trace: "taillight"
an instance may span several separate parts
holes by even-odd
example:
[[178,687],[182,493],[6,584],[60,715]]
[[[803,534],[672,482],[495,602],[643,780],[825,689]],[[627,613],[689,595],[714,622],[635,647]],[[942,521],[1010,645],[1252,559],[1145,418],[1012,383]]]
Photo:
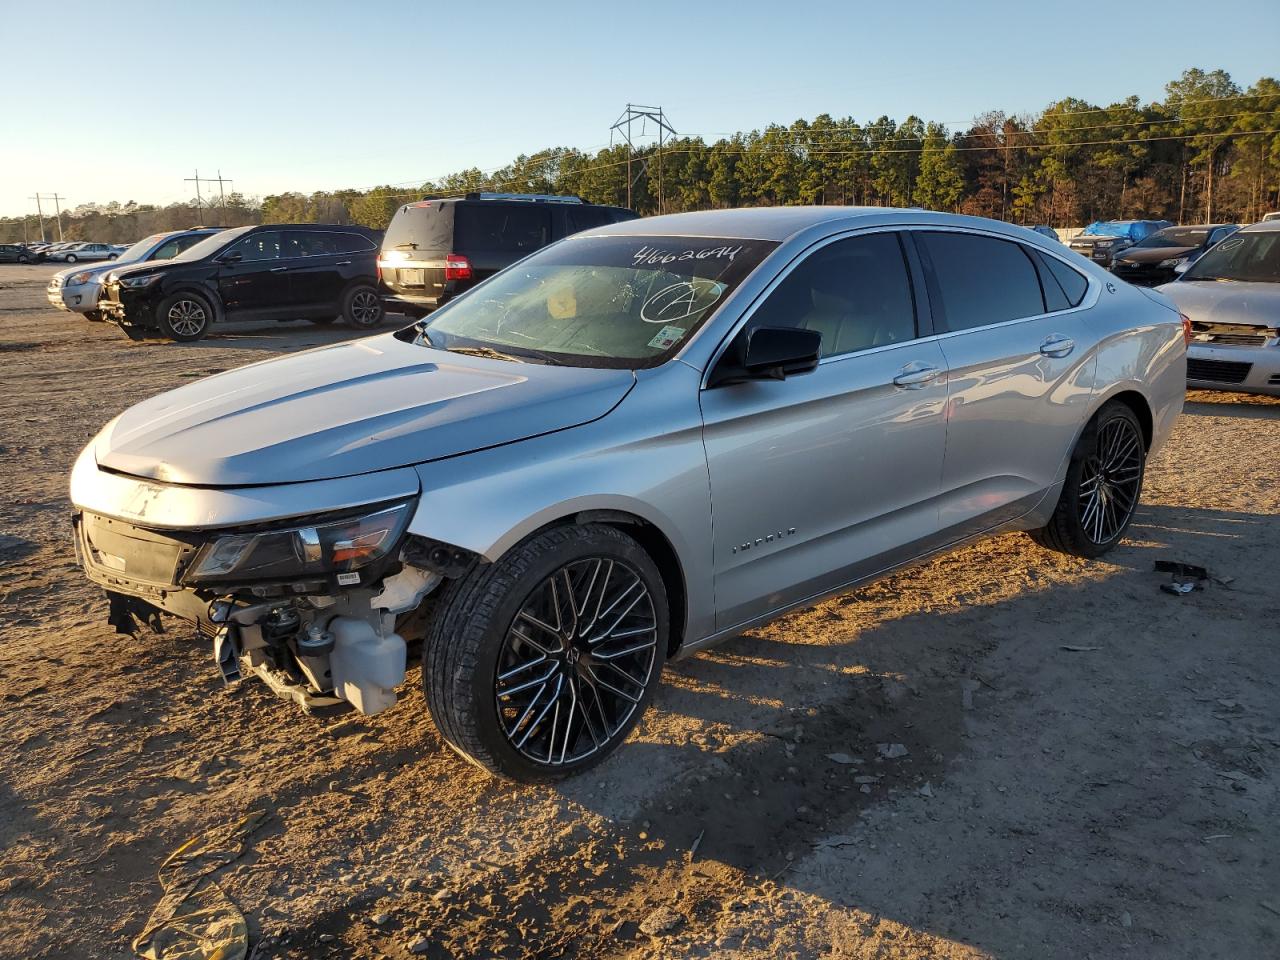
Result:
[[1191,321],[1189,317],[1183,314],[1180,314],[1183,332],[1184,344],[1190,346],[1193,338]]
[[464,256],[455,254],[448,254],[445,258],[444,276],[446,281],[451,280],[469,280],[472,276],[472,269],[468,259]]
[[382,282],[383,276],[381,263],[380,261],[376,263],[376,277],[378,282]]

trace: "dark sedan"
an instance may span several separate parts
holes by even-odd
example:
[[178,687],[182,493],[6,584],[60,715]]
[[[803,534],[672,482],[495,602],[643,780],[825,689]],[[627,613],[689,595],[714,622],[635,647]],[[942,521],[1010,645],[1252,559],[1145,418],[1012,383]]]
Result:
[[1173,281],[1179,266],[1195,262],[1207,250],[1239,229],[1236,224],[1212,224],[1206,225],[1168,227],[1149,236],[1130,247],[1115,258],[1111,267],[1112,273],[1131,283],[1147,286],[1153,286]]

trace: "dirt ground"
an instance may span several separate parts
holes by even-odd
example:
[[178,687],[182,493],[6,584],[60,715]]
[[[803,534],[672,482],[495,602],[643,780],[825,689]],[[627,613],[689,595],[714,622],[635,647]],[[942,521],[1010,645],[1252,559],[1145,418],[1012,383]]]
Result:
[[[106,627],[103,597],[77,572],[69,533],[66,475],[80,448],[107,418],[152,393],[242,363],[353,335],[296,323],[230,332],[196,345],[142,344],[47,307],[42,290],[51,266],[0,268],[0,957],[124,958],[160,895],[156,868],[185,839],[259,808],[271,813],[243,856],[216,877],[248,918],[257,957],[449,957],[1232,958],[1280,957],[1280,589],[1280,401],[1219,394],[1194,394],[1172,440],[1153,463],[1130,541],[1101,563],[1062,558],[1015,534],[978,545],[751,632],[668,670],[654,708],[626,746],[598,770],[551,789],[497,784],[448,752],[432,729],[413,668],[397,709],[377,717],[309,718],[253,681],[224,690],[207,647],[179,629],[128,639]],[[1204,564],[1225,583],[1179,598],[1159,592],[1158,557]],[[882,758],[880,745],[903,744],[906,756]]]

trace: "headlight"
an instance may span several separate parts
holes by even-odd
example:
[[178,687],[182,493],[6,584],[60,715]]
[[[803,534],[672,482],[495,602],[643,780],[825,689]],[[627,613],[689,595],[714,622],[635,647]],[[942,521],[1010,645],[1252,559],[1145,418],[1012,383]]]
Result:
[[64,282],[64,286],[73,285],[77,285],[85,283],[92,279],[93,275],[92,271],[83,271],[70,275]]
[[1158,267],[1161,268],[1173,268],[1187,261],[1188,257],[1184,256],[1165,259],[1159,262]]
[[386,556],[396,545],[410,517],[410,501],[374,512],[324,523],[256,532],[228,533],[201,547],[185,579],[198,582],[217,580],[287,580],[319,575],[338,574],[340,583],[359,583],[359,574],[353,572]]
[[120,280],[120,286],[131,289],[135,289],[148,286],[160,278],[160,274],[152,274],[135,277],[126,277]]

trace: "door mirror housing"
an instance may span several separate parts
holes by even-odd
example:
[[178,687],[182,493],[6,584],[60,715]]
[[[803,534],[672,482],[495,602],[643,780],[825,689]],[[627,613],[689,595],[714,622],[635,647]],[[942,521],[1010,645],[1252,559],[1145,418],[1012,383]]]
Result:
[[216,261],[221,264],[233,264],[241,262],[243,258],[242,254],[238,252],[228,252],[217,256]]
[[810,372],[816,368],[820,357],[822,336],[819,332],[800,328],[778,327],[759,327],[739,335],[718,363],[707,385],[713,387],[755,380],[772,379],[777,380]]
[[1190,268],[1193,265],[1191,261],[1185,261],[1173,267],[1173,272],[1178,276],[1185,274]]

